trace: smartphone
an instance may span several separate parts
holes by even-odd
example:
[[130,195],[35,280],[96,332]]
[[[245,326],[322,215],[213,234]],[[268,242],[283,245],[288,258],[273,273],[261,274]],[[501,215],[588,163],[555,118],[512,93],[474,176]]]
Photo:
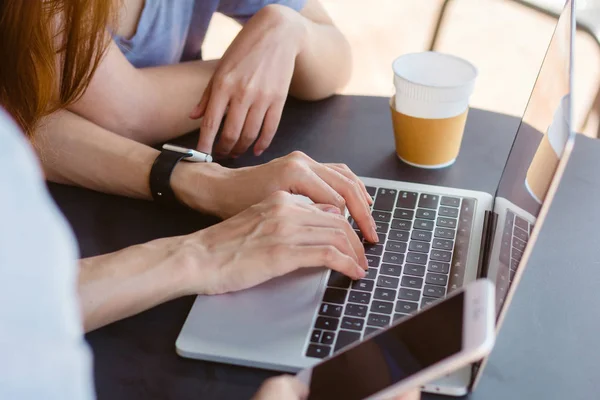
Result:
[[495,340],[495,309],[494,304],[495,288],[488,279],[480,279],[453,293],[446,298],[425,308],[419,312],[365,338],[360,342],[355,343],[310,368],[300,371],[296,376],[310,388],[309,400],[340,398],[347,399],[387,399],[418,387],[481,359],[490,353]]

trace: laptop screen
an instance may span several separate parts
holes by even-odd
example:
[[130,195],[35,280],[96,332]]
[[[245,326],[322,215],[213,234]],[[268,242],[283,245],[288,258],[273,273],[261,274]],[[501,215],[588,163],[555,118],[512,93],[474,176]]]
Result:
[[494,209],[498,217],[488,272],[488,278],[495,282],[497,295],[496,310],[500,311],[516,270],[519,266],[522,255],[565,147],[572,134],[571,119],[571,110],[572,14],[571,0],[568,0],[559,18],[518,130],[497,190]]

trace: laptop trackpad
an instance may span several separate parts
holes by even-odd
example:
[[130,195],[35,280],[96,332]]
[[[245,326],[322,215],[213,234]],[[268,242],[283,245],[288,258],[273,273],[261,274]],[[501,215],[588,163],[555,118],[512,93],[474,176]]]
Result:
[[292,371],[314,364],[319,360],[304,357],[303,352],[314,315],[320,301],[325,273],[324,269],[305,268],[267,282],[257,287],[240,292],[216,296],[198,296],[177,341],[178,354],[189,357],[273,369]]

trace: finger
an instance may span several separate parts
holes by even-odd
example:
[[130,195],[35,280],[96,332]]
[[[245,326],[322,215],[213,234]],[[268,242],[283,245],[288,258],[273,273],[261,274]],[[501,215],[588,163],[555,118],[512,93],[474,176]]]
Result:
[[394,400],[419,400],[421,397],[421,393],[419,389],[414,389],[407,393],[394,397]]
[[215,154],[227,155],[231,153],[231,151],[236,145],[240,137],[240,133],[248,112],[248,106],[235,100],[231,100],[229,109],[221,135],[220,139],[215,148]]
[[255,142],[259,134],[267,108],[259,104],[255,103],[250,108],[247,115],[240,138],[232,151],[232,155],[240,155],[246,152],[251,145]]
[[285,399],[298,400],[308,398],[309,389],[303,383],[291,376],[287,375],[271,378],[265,381],[261,386],[260,390],[254,398],[256,400],[268,400],[272,399],[274,400]]
[[224,115],[229,99],[225,93],[213,92],[211,89],[211,94],[200,127],[200,136],[198,146],[198,150],[206,153],[211,154],[214,141]]
[[254,154],[257,156],[261,155],[270,145],[279,125],[285,102],[285,100],[280,100],[270,106],[265,115],[260,136],[254,147]]
[[206,111],[206,107],[208,103],[210,96],[212,85],[212,79],[208,84],[204,91],[200,101],[192,111],[189,116],[192,119],[197,119],[203,116],[204,112]]
[[344,198],[351,215],[367,239],[372,242],[378,242],[379,240],[376,231],[376,225],[371,215],[370,207],[366,201],[359,185],[354,181],[348,178],[336,171],[322,164],[314,162],[309,164],[312,170],[335,191]]
[[330,168],[332,168],[343,175],[357,183],[361,188],[368,204],[373,205],[373,200],[371,196],[368,192],[363,182],[344,164],[324,164]]
[[295,232],[284,239],[288,243],[298,245],[327,245],[334,246],[341,252],[353,258],[356,263],[360,264],[357,254],[350,241],[351,236],[357,236],[352,233],[349,235],[344,229],[338,228],[323,227],[307,226],[306,225],[296,227]]
[[[358,263],[363,269],[368,270],[368,263],[364,251],[364,247],[360,239],[350,224],[341,213],[337,207],[333,206],[318,205],[316,206],[303,203],[299,203],[298,208],[309,212],[308,214],[294,213],[292,217],[296,219],[296,222],[304,226],[328,228],[332,228],[343,231],[352,248]],[[326,207],[330,207],[328,211],[321,211],[321,207],[327,209]]]
[[366,275],[365,270],[356,263],[353,258],[339,251],[335,246],[329,245],[297,245],[289,244],[280,246],[277,256],[278,260],[274,263],[279,269],[279,274],[283,275],[299,268],[308,268],[324,266],[341,273],[355,280],[362,279]]

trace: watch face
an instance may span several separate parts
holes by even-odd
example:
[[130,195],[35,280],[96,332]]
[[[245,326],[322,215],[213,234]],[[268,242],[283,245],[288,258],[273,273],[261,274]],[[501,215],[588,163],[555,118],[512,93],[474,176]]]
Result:
[[173,151],[176,152],[187,155],[192,156],[192,150],[182,147],[174,145],[168,144],[164,144],[162,148],[165,150]]

